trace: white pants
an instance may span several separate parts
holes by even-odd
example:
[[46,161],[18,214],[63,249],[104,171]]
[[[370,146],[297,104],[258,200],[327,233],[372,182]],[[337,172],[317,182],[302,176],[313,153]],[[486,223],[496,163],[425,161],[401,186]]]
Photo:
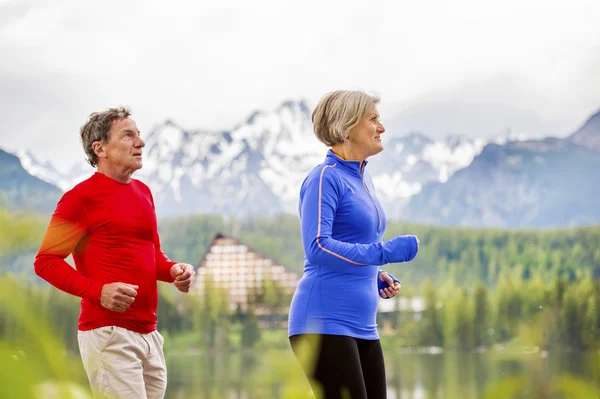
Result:
[[119,327],[113,326],[108,326],[86,331],[78,331],[78,342],[83,363],[95,398],[126,399],[160,399],[164,398],[167,382],[166,365],[162,347],[164,340],[158,331],[147,334],[142,334]]

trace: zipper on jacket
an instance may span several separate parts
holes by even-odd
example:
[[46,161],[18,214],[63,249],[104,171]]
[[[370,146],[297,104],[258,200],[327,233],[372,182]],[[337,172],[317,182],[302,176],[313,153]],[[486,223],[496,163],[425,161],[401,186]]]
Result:
[[364,180],[363,173],[365,163],[366,162],[362,161],[360,167],[360,174],[361,180],[368,194],[372,201],[372,202],[376,209],[379,221],[378,232],[381,230],[382,221],[381,214],[376,204],[374,199],[369,190]]

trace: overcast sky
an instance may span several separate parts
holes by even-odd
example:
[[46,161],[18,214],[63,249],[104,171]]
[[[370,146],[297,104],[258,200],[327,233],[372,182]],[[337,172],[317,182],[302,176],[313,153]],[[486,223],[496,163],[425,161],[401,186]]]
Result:
[[600,0],[511,0],[335,1],[319,0],[291,1],[164,1],[140,0],[91,2],[71,0],[57,2],[0,0],[0,114],[2,121],[0,148],[12,151],[25,147],[43,159],[51,159],[63,166],[82,157],[77,131],[90,112],[121,104],[130,106],[140,129],[145,130],[169,117],[187,128],[230,129],[257,109],[271,110],[287,99],[305,99],[312,108],[325,92],[340,88],[360,88],[381,94],[380,113],[391,134],[402,134],[415,129],[437,138],[451,132],[487,138],[506,128],[532,136],[568,134],[600,108]]

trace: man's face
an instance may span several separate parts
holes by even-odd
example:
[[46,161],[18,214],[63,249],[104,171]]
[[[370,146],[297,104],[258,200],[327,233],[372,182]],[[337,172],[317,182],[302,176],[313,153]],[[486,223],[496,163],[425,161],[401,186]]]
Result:
[[141,138],[135,122],[131,119],[127,118],[122,118],[114,121],[109,134],[109,142],[102,145],[105,153],[105,159],[112,168],[131,173],[142,168],[142,148],[146,145]]

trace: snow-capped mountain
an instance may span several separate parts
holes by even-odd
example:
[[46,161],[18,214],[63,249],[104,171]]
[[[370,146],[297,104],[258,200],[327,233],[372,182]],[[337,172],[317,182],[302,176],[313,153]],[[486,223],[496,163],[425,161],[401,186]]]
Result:
[[[299,188],[307,173],[324,159],[327,148],[314,137],[309,107],[302,101],[287,101],[271,112],[255,112],[247,120],[230,131],[185,130],[170,120],[159,124],[145,137],[144,168],[133,175],[151,186],[159,215],[181,215],[206,212],[240,216],[260,213],[296,212]],[[435,141],[420,133],[414,133],[401,137],[393,137],[389,132],[382,136],[386,150],[370,160],[367,168],[371,174],[380,199],[391,219],[401,217],[403,207],[410,197],[420,192],[425,183],[446,181],[456,171],[469,165],[487,143],[483,140],[450,135],[446,140]],[[93,173],[93,169],[83,161],[73,166],[68,174],[61,174],[49,163],[41,164],[30,153],[20,152],[19,156],[24,168],[33,175],[66,190]],[[513,137],[503,136],[499,140],[509,140]]]
[[90,176],[95,171],[85,161],[82,154],[82,161],[75,164],[65,172],[58,171],[50,161],[43,162],[39,161],[37,157],[29,151],[23,150],[19,150],[16,154],[20,161],[23,168],[30,174],[44,181],[52,184],[64,191],[68,190],[78,183]]
[[18,157],[13,154],[8,153],[0,149],[0,207],[7,209],[40,213],[46,213],[51,212],[62,193],[60,189],[39,178],[33,176],[24,169]]
[[420,193],[412,197],[405,209],[412,222],[431,224],[515,228],[546,228],[564,226],[592,225],[600,222],[600,112],[593,115],[578,129],[566,138],[547,137],[543,139],[508,142],[502,146],[491,142],[474,159],[469,166],[458,171],[444,184],[432,182],[426,185]]
[[414,132],[405,136],[388,138],[385,144],[386,149],[380,154],[373,158],[368,167],[372,175],[379,199],[384,203],[389,217],[395,218],[400,217],[404,205],[409,198],[420,192],[424,184],[430,182],[444,182],[457,170],[467,166],[477,154],[479,154],[485,143],[482,139],[473,139],[457,136],[448,136],[445,140],[435,141],[420,133]]

